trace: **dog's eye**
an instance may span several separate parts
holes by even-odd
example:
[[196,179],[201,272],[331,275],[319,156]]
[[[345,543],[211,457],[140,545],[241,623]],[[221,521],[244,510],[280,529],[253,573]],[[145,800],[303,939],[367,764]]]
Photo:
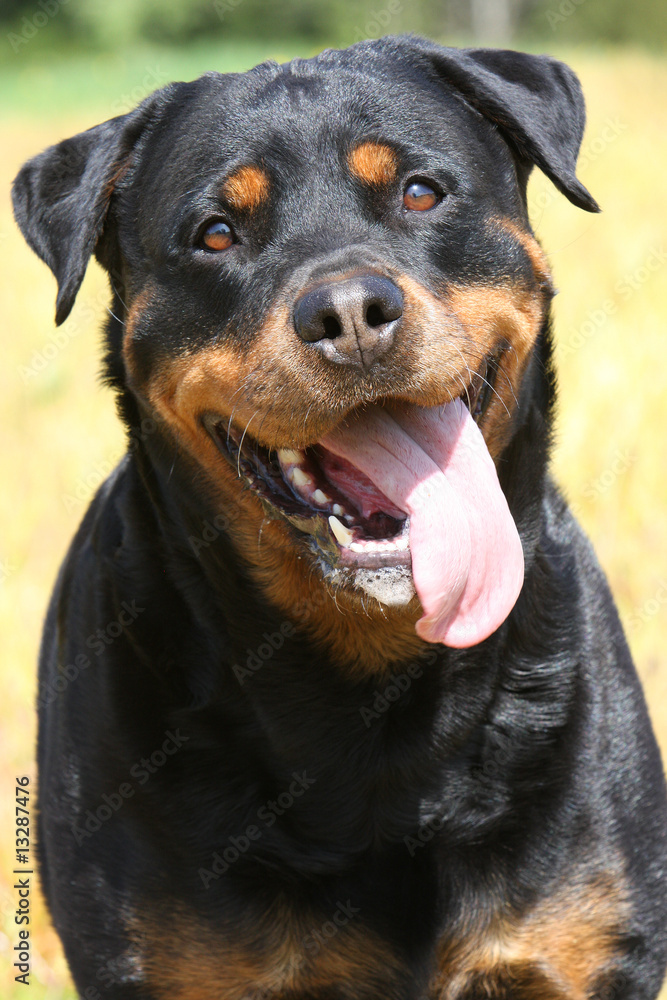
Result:
[[403,197],[403,204],[408,210],[415,211],[425,211],[434,207],[441,201],[441,197],[434,189],[424,182],[418,181],[414,181],[406,187]]
[[222,251],[227,249],[236,241],[234,233],[231,227],[225,222],[221,220],[216,220],[208,225],[204,230],[201,237],[201,242],[206,249],[213,251]]

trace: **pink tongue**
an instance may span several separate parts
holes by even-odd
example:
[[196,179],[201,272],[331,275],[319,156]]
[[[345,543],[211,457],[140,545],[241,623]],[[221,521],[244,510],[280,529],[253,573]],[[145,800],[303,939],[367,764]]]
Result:
[[459,648],[476,645],[496,630],[509,614],[522,587],[524,567],[520,540],[483,437],[463,403],[459,399],[443,407],[372,407],[355,416],[322,440],[324,447],[355,465],[398,507],[410,515],[410,545],[414,584],[424,612],[415,629],[421,638]]

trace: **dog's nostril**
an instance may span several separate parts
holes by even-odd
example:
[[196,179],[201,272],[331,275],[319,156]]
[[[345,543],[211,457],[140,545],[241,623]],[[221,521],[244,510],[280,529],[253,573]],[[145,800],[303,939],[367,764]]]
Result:
[[371,365],[373,359],[387,352],[392,345],[396,334],[395,321],[401,317],[403,310],[403,297],[401,289],[390,279],[381,275],[370,273],[324,282],[304,292],[294,303],[293,320],[295,331],[303,342],[320,345],[320,352],[340,363]]
[[376,303],[372,303],[367,309],[366,314],[366,321],[367,325],[374,328],[385,324],[387,320],[380,305]]
[[329,315],[324,317],[322,322],[326,338],[330,339],[334,339],[342,334],[342,328],[340,323],[336,317],[332,315]]

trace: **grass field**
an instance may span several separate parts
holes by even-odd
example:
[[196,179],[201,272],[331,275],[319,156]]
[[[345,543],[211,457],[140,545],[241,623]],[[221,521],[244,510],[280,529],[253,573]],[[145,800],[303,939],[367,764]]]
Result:
[[[569,205],[540,174],[530,182],[533,225],[548,254],[560,292],[555,302],[561,396],[555,471],[593,541],[613,588],[644,685],[663,753],[667,754],[667,471],[664,439],[667,422],[667,365],[664,361],[667,312],[667,189],[663,175],[667,154],[667,62],[631,53],[560,51],[581,75],[590,113],[579,175],[605,209],[601,216],[588,216]],[[0,846],[0,995],[8,999],[69,1000],[73,995],[56,937],[37,898],[32,910],[32,984],[29,992],[13,983],[12,948],[16,941],[13,839],[10,806],[16,774],[33,777],[35,666],[42,617],[58,566],[93,491],[121,454],[122,438],[110,393],[98,385],[100,330],[107,301],[105,280],[96,265],[91,266],[72,316],[56,335],[53,326],[55,283],[45,266],[27,249],[12,222],[7,187],[21,163],[44,146],[122,111],[169,78],[188,78],[208,68],[245,68],[268,53],[250,46],[234,55],[210,48],[184,54],[143,53],[63,66],[0,67],[0,138],[5,152],[0,167],[0,270],[2,274],[0,400],[3,440],[0,504],[0,629],[4,651],[0,667],[3,697],[0,712],[3,753],[0,768],[2,835]]]

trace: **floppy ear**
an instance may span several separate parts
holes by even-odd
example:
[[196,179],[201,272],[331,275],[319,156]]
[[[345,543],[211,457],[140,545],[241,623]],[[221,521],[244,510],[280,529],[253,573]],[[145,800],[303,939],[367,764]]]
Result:
[[529,168],[536,163],[568,199],[582,209],[593,212],[600,210],[595,200],[576,177],[575,170],[585,124],[585,105],[579,80],[568,66],[552,58],[507,50],[443,48],[416,38],[410,40],[428,59],[437,76],[459,91],[466,101],[497,126],[513,151]]
[[52,270],[58,282],[58,294],[56,304],[56,325],[60,325],[68,316],[101,233],[114,187],[129,163],[132,150],[153,112],[156,103],[154,94],[133,112],[107,121],[46,150],[26,163],[13,182],[12,197],[16,221],[29,245]]

